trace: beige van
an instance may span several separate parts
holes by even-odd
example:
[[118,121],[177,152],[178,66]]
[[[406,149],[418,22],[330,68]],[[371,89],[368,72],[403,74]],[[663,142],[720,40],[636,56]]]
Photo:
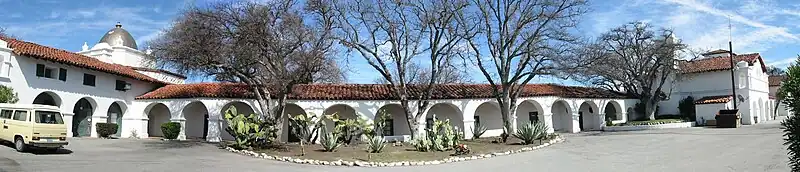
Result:
[[17,151],[23,152],[32,147],[46,148],[49,151],[55,151],[69,143],[66,141],[67,133],[67,127],[64,123],[59,108],[55,106],[31,104],[12,104],[0,103],[0,125],[3,125],[0,129],[0,140],[13,142]]

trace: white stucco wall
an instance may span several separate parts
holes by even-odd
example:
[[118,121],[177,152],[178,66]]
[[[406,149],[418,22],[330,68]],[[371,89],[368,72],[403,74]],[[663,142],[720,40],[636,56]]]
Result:
[[[107,122],[108,114],[108,110],[112,103],[116,102],[120,104],[123,112],[122,117],[124,126],[128,123],[130,111],[129,108],[133,101],[135,96],[141,95],[155,88],[154,84],[119,76],[96,71],[61,64],[53,63],[28,57],[24,57],[11,54],[4,41],[0,41],[2,45],[0,49],[0,59],[4,59],[0,64],[4,64],[0,69],[3,72],[0,77],[0,84],[12,87],[19,95],[19,103],[24,103],[28,104],[32,103],[37,96],[43,93],[52,95],[56,101],[64,115],[64,121],[68,126],[72,126],[72,113],[76,103],[81,99],[87,99],[92,104],[93,110],[91,118],[91,136],[96,136],[95,124],[98,122]],[[57,70],[61,68],[67,69],[67,77],[66,81],[58,80],[57,74],[55,79],[40,77],[36,77],[36,64],[43,64],[50,68],[54,68]],[[119,91],[115,90],[116,80],[123,80],[132,84],[131,90],[123,91]],[[89,86],[83,85],[83,73],[95,75],[95,86]],[[67,136],[72,136],[73,131],[69,130]]]

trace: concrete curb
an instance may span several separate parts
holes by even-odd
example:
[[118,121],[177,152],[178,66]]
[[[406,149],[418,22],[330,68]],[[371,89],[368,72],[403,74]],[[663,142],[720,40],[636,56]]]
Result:
[[266,159],[287,162],[301,164],[336,166],[365,167],[382,167],[405,166],[410,166],[431,165],[449,163],[473,160],[481,159],[512,154],[532,151],[558,143],[565,141],[564,137],[559,136],[541,145],[530,147],[525,147],[518,150],[485,154],[480,154],[471,156],[457,157],[457,156],[446,158],[441,160],[427,161],[412,161],[390,162],[375,162],[353,161],[345,161],[340,159],[336,161],[324,161],[318,160],[297,158],[282,156],[274,156],[263,153],[258,153],[247,150],[237,150],[230,147],[226,147],[226,150],[236,153],[253,157]]

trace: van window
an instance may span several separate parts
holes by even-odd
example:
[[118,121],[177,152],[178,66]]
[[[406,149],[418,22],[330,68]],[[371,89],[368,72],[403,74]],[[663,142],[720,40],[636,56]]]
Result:
[[14,120],[23,121],[27,121],[28,117],[28,115],[27,111],[22,111],[18,110],[16,111],[15,112],[13,120],[14,118]]
[[13,112],[12,110],[3,110],[1,111],[0,112],[0,118],[5,119],[11,119]]
[[63,124],[62,116],[59,112],[43,111],[36,111],[35,114],[35,121],[36,123],[49,124]]

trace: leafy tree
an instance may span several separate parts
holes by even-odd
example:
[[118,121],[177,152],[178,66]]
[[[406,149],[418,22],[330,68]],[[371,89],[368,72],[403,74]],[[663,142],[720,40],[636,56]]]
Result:
[[[800,110],[800,97],[796,97],[800,94],[800,55],[797,59],[788,69],[786,74],[788,78],[784,81],[777,95],[781,98],[782,103],[786,104],[792,113]],[[790,115],[790,117],[781,123],[785,127],[784,132],[784,145],[787,145],[789,160],[790,158],[789,164],[793,171],[800,171],[800,116],[796,115]]]
[[767,74],[770,76],[781,76],[785,74],[786,72],[782,69],[775,66],[768,66],[767,69]]
[[0,103],[14,103],[18,102],[18,95],[11,87],[0,85]]
[[679,70],[675,66],[679,60],[679,56],[686,46],[673,37],[673,31],[668,29],[655,30],[648,23],[634,22],[614,28],[600,36],[596,43],[588,44],[582,52],[582,58],[591,64],[574,72],[578,80],[594,85],[598,85],[608,89],[626,93],[631,96],[638,97],[641,103],[640,107],[645,117],[651,120],[655,118],[658,102],[667,98],[670,79]]

